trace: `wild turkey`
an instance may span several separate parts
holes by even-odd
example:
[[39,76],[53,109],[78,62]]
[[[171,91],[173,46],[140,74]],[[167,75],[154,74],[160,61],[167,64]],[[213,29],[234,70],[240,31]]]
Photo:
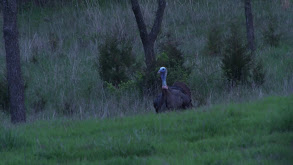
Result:
[[162,112],[167,110],[180,109],[184,109],[192,107],[191,93],[190,90],[186,84],[182,82],[175,82],[172,86],[168,87],[167,84],[166,80],[167,74],[167,70],[165,67],[161,67],[158,73],[160,73],[161,78],[162,82],[162,93],[157,96],[154,100],[154,109],[155,107],[157,113]]

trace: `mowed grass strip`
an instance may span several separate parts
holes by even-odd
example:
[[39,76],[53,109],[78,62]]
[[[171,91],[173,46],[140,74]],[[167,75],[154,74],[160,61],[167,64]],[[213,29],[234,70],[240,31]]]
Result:
[[20,126],[4,125],[0,126],[0,164],[115,164],[293,164],[293,96],[289,97],[272,97],[259,101],[240,104],[220,105],[207,108],[203,108],[181,112],[173,112],[161,114],[151,114],[129,117],[99,120],[71,120],[37,121]]

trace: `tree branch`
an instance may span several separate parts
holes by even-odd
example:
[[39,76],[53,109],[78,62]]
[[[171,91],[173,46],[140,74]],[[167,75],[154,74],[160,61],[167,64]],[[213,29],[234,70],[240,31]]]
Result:
[[166,5],[166,1],[164,0],[158,0],[158,8],[156,14],[156,18],[155,18],[153,26],[150,33],[148,34],[146,26],[144,22],[143,17],[139,4],[137,0],[131,0],[132,7],[136,20],[140,34],[141,39],[143,44],[145,55],[145,59],[147,67],[148,70],[151,71],[155,65],[156,61],[154,50],[154,43],[157,38],[160,28],[163,17],[164,11]]
[[149,38],[151,42],[154,42],[157,38],[158,34],[160,30],[163,17],[164,12],[166,5],[166,1],[164,0],[158,0],[158,8],[156,14],[156,18],[155,18],[153,26],[149,35]]
[[132,8],[133,11],[135,16],[138,27],[140,34],[140,35],[142,42],[144,45],[147,44],[148,40],[148,35],[146,26],[144,22],[143,15],[142,16],[141,10],[139,4],[137,0],[131,0]]

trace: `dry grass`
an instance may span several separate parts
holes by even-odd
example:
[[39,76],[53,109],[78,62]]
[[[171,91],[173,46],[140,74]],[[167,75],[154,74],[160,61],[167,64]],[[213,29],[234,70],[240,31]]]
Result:
[[[136,24],[130,4],[123,4],[111,3],[106,6],[100,6],[91,1],[86,1],[87,6],[79,6],[75,4],[65,6],[57,9],[32,7],[20,13],[19,18],[20,44],[24,77],[27,86],[26,91],[26,104],[29,112],[33,118],[53,118],[59,115],[69,115],[74,114],[80,118],[97,117],[121,116],[138,113],[153,112],[151,96],[140,96],[137,91],[125,92],[120,96],[109,94],[98,74],[97,59],[99,55],[98,45],[104,41],[104,37],[114,33],[120,36],[127,36],[132,40],[137,61],[144,61],[144,55]],[[243,4],[239,1],[233,1],[227,0],[223,1],[205,0],[196,1],[188,0],[168,0],[162,27],[162,31],[157,41],[158,45],[169,34],[173,35],[174,39],[180,42],[180,48],[186,57],[186,65],[192,66],[193,70],[189,83],[193,91],[194,99],[198,99],[198,93],[202,97],[203,103],[209,105],[217,103],[225,103],[237,101],[244,101],[271,95],[287,95],[293,93],[293,76],[292,71],[285,67],[292,65],[292,46],[287,46],[293,39],[292,24],[292,7],[284,11],[280,2],[275,0],[271,2],[257,1],[253,3],[255,22],[256,38],[259,46],[258,57],[266,61],[266,71],[268,72],[264,86],[260,88],[253,88],[241,87],[231,90],[222,82],[219,58],[213,59],[206,57],[203,50],[206,43],[208,30],[211,24],[216,22],[225,28],[231,20],[235,20],[244,26],[245,24]],[[265,25],[264,20],[268,14],[277,15],[281,30],[285,34],[283,45],[278,48],[270,48],[262,44],[261,31]],[[142,1],[142,8],[148,30],[151,28],[156,8],[156,0]],[[4,45],[0,44],[0,63],[4,65]],[[270,56],[273,51],[283,57],[276,59]],[[40,98],[45,101],[43,106]]]

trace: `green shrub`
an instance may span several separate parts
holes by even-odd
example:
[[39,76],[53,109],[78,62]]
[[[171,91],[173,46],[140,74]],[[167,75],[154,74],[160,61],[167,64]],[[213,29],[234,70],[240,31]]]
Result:
[[279,28],[278,22],[276,17],[273,16],[269,16],[267,19],[267,24],[262,33],[264,41],[264,43],[273,47],[277,47],[280,43],[281,37],[282,36],[280,31],[278,30]]
[[265,81],[265,73],[263,63],[262,61],[257,61],[256,64],[255,63],[252,71],[252,78],[255,85],[258,86],[262,85]]
[[205,47],[205,51],[206,51],[208,55],[216,56],[221,55],[224,44],[223,46],[223,38],[221,29],[219,25],[217,24],[212,24],[208,32],[207,37],[207,43]]
[[66,116],[70,116],[76,114],[78,111],[77,103],[75,98],[72,96],[68,96],[64,98],[63,98],[58,107],[58,111],[57,112],[62,115]]
[[252,57],[251,56],[248,52],[246,47],[240,34],[239,27],[234,23],[232,23],[230,27],[230,34],[227,38],[225,42],[226,43],[226,47],[224,51],[224,56],[222,60],[222,68],[225,77],[231,85],[232,87],[237,85],[240,83],[246,83],[249,81],[250,75]]
[[8,86],[7,82],[6,77],[2,76],[1,74],[0,76],[0,108],[5,112],[9,112],[9,99]]
[[36,98],[33,102],[32,104],[32,108],[34,112],[34,113],[38,113],[44,111],[45,107],[47,103],[47,102],[44,96],[42,96],[37,90],[36,94]]
[[257,61],[253,55],[248,51],[247,46],[243,42],[242,36],[238,26],[236,24],[232,23],[230,27],[230,34],[227,38],[225,42],[226,43],[226,47],[224,51],[224,56],[222,60],[222,71],[223,69],[225,79],[229,82],[232,87],[236,86],[240,84],[249,84],[247,85],[255,84],[257,87],[263,84],[265,80],[265,72],[263,64],[261,61]]
[[160,46],[159,52],[157,59],[157,72],[161,66],[163,66],[167,67],[168,71],[168,75],[167,79],[168,84],[171,85],[176,81],[187,81],[189,76],[191,72],[191,68],[184,65],[185,60],[182,51],[178,48],[179,44],[175,41],[170,38],[168,38],[166,42],[163,42]]
[[139,86],[143,87],[142,89],[143,93],[154,93],[155,90],[159,89],[161,85],[161,81],[160,77],[157,73],[160,67],[165,66],[168,70],[167,83],[168,85],[172,85],[175,81],[187,81],[191,72],[190,68],[185,66],[184,63],[184,58],[183,54],[179,48],[178,47],[179,44],[169,36],[168,38],[159,45],[159,51],[156,58],[156,64],[154,68],[150,73],[150,71],[146,71],[141,74],[140,75],[138,81]]
[[106,82],[105,81],[105,85],[108,92],[115,95],[120,94],[124,92],[129,92],[137,89],[138,83],[137,85],[137,80],[130,80],[128,81],[120,83],[116,88],[113,84]]
[[118,38],[114,35],[110,37],[107,37],[104,43],[99,46],[100,52],[99,61],[99,73],[102,79],[107,82],[112,84],[117,87],[120,83],[129,81],[131,77],[134,73],[133,67],[135,63],[135,59],[132,53],[132,45],[130,41],[128,39],[124,38]]
[[175,41],[171,41],[173,40],[169,39],[165,42],[164,42],[161,44],[159,49],[160,53],[157,59],[157,63],[159,66],[164,65],[169,68],[175,68],[173,67],[183,66],[184,61],[183,54],[178,48],[179,44]]

